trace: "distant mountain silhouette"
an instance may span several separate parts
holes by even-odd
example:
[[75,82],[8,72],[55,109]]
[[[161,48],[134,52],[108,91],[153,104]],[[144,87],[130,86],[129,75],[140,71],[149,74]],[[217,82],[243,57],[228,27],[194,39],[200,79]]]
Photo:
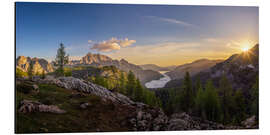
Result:
[[207,70],[218,63],[224,61],[222,60],[212,60],[204,59],[201,59],[194,61],[191,63],[186,64],[178,66],[173,70],[167,73],[165,73],[173,79],[179,79],[183,78],[185,74],[188,71],[189,72],[191,76],[196,74],[202,71],[203,71]]
[[139,66],[145,70],[161,71],[170,71],[174,70],[176,66],[173,66],[161,67],[157,65],[153,64],[143,64],[145,65],[141,65]]

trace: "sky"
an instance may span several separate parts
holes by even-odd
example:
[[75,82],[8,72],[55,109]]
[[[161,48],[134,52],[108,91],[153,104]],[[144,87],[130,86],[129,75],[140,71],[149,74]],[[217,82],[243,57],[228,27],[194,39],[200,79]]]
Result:
[[54,3],[34,3],[16,2],[16,56],[26,56],[44,58],[50,61],[55,59],[56,53],[60,43],[64,44],[71,59],[76,60],[87,54],[89,52],[103,54],[115,59],[125,59],[130,62],[136,64],[155,64],[161,66],[179,65],[203,58],[212,59],[225,59],[235,53],[240,53],[243,48],[250,48],[254,45],[259,42],[259,28],[258,7],[220,6],[197,6],[175,5],[130,5],[108,4],[88,4]]

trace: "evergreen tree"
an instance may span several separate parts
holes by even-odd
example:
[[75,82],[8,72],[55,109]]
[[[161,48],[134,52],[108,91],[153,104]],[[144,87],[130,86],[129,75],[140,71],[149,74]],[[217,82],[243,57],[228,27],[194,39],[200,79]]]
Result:
[[33,63],[34,62],[30,61],[27,73],[30,80],[31,78],[32,80],[33,72]]
[[70,57],[66,54],[64,45],[61,43],[60,42],[60,47],[58,48],[56,57],[55,61],[57,66],[58,66],[57,73],[60,75],[64,75],[64,68],[63,68],[66,63],[67,65],[69,58]]
[[259,75],[258,77],[257,75],[256,80],[252,87],[252,94],[251,92],[252,96],[251,94],[252,100],[251,98],[252,102],[251,112],[256,115],[256,119],[258,120],[259,114],[258,110],[259,112]]
[[194,88],[193,93],[195,97],[197,93],[197,90],[201,89],[199,88],[203,86],[201,86],[201,81],[199,76],[197,76],[196,79]]
[[189,72],[186,72],[184,79],[183,89],[184,91],[184,98],[183,96],[184,100],[183,98],[184,102],[184,106],[183,107],[184,111],[189,112],[190,112],[191,109],[193,105],[193,96],[192,83],[190,77]]
[[243,93],[241,89],[238,89],[235,93],[233,97],[234,97],[234,100],[233,105],[234,109],[230,110],[235,114],[233,114],[235,122],[238,124],[240,124],[243,120],[245,117],[245,112],[246,108],[245,103],[245,99]]
[[233,103],[232,87],[229,81],[225,75],[223,75],[219,83],[219,89],[221,105],[223,120],[222,119],[223,123],[223,124],[228,123],[230,120],[230,116],[234,114],[230,114],[230,110],[233,109],[233,105],[232,101]]
[[197,91],[197,92],[194,102],[195,102],[195,106],[196,114],[199,116],[203,116],[204,108],[205,97],[203,96],[205,96],[202,86],[201,85]]
[[135,99],[136,101],[140,101],[140,103],[143,99],[143,88],[141,84],[140,83],[139,79],[137,79],[136,82],[135,94],[133,95],[135,95]]
[[206,117],[208,120],[215,121],[219,121],[220,119],[220,103],[219,101],[217,92],[214,86],[213,85],[211,80],[208,80],[206,85],[205,92],[205,96],[204,107],[206,115]]
[[119,85],[120,93],[125,94],[126,94],[126,84],[125,77],[123,72],[121,72],[119,81]]
[[136,81],[135,76],[132,71],[129,71],[128,75],[127,88],[127,95],[130,97],[134,98],[133,92],[135,91],[136,85]]

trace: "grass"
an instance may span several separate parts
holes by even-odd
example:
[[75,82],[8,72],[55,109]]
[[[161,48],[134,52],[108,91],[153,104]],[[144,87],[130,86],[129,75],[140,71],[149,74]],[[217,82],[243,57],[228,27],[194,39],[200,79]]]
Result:
[[[40,92],[35,94],[36,93],[30,93],[26,94],[16,90],[16,133],[42,133],[47,132],[51,133],[68,132],[94,132],[98,130],[101,131],[128,131],[129,128],[119,124],[124,120],[126,120],[126,114],[130,113],[127,108],[125,112],[117,110],[120,109],[125,110],[125,108],[117,107],[113,104],[109,102],[104,102],[97,96],[89,94],[83,94],[86,96],[80,97],[71,97],[72,93],[76,93],[77,91],[60,88],[54,85],[40,84],[39,85]],[[38,112],[34,113],[29,113],[25,114],[18,112],[19,104],[23,99],[38,101],[44,104],[48,104],[57,105],[58,107],[67,111],[68,112],[64,114],[42,113]],[[82,109],[79,107],[82,102],[88,102],[92,105],[86,109]]]

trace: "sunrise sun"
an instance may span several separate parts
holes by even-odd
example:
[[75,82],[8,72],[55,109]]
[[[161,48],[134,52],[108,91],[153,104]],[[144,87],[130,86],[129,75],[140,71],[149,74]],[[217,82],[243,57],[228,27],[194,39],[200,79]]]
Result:
[[247,47],[243,47],[242,50],[244,52],[246,52],[250,49]]

